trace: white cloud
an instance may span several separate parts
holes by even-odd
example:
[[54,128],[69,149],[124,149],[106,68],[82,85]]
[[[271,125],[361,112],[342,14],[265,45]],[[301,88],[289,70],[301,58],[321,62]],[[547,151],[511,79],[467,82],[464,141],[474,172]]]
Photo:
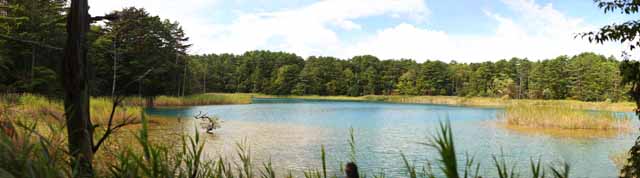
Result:
[[[190,53],[234,53],[238,54],[251,50],[262,49],[293,52],[303,56],[316,55],[326,55],[347,58],[355,55],[372,54],[384,59],[391,58],[411,58],[421,61],[428,59],[451,60],[470,62],[516,57],[527,57],[531,59],[544,59],[566,54],[571,55],[586,51],[591,51],[608,55],[618,55],[622,49],[621,45],[613,44],[602,45],[590,44],[586,40],[574,39],[575,33],[593,30],[594,26],[589,25],[579,18],[570,17],[553,8],[552,4],[539,5],[534,0],[501,0],[516,16],[507,16],[485,10],[486,16],[495,21],[494,33],[488,35],[466,34],[468,35],[453,34],[440,30],[435,30],[415,25],[424,23],[430,12],[423,0],[329,0],[319,1],[304,7],[265,13],[239,13],[237,18],[230,23],[224,24],[212,22],[207,15],[216,5],[216,0],[101,0],[90,1],[92,6],[91,13],[95,15],[128,6],[144,7],[154,14],[158,14],[162,17],[178,21],[183,25],[194,46]],[[388,28],[379,30],[372,34],[366,34],[365,25],[357,23],[359,19],[375,16],[384,16],[405,22]],[[343,38],[338,34],[346,31],[364,34],[361,38]]]
[[439,31],[433,31],[425,29],[421,29],[409,24],[404,23],[395,27],[379,31],[375,36],[347,48],[345,56],[351,56],[365,54],[371,54],[383,59],[396,58],[401,58],[424,59],[428,55],[433,59],[445,59],[450,56],[441,56],[443,51],[454,49],[457,47],[456,46],[451,38],[445,32]]
[[422,21],[429,12],[423,0],[327,0],[317,2],[303,8],[269,13],[247,14],[242,15],[231,24],[225,27],[222,32],[213,36],[212,40],[217,42],[212,46],[206,46],[213,52],[226,52],[241,53],[248,50],[260,49],[279,50],[294,52],[302,56],[315,55],[334,55],[339,53],[343,48],[345,44],[335,31],[342,30],[350,31],[364,28],[353,20],[365,17],[387,15],[405,16],[416,21]]
[[513,57],[526,57],[532,59],[544,59],[551,58],[561,55],[572,55],[584,52],[591,51],[607,55],[613,55],[618,56],[624,48],[617,44],[591,44],[586,40],[573,38],[577,32],[593,31],[594,27],[584,23],[582,19],[569,17],[554,9],[551,4],[541,6],[530,0],[504,0],[505,4],[513,11],[517,13],[518,17],[506,17],[485,10],[486,15],[498,22],[494,34],[482,36],[478,35],[452,35],[442,32],[420,28],[407,24],[403,24],[380,31],[372,37],[353,46],[346,52],[346,56],[366,53],[376,55],[385,58],[396,58],[409,57],[420,61],[428,59],[453,60],[468,62],[490,60],[507,59]]

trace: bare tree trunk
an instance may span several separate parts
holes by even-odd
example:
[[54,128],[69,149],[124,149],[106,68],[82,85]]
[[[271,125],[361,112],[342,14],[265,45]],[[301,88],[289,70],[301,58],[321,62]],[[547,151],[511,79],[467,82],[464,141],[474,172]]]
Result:
[[115,95],[116,88],[117,72],[117,38],[117,34],[114,38],[113,45],[114,54],[113,55],[113,73],[112,90],[112,97],[116,96]]
[[70,12],[67,18],[67,31],[68,35],[65,50],[63,62],[63,84],[65,91],[64,105],[67,129],[68,135],[69,151],[72,157],[71,163],[72,163],[74,177],[94,177],[92,165],[93,153],[92,149],[93,145],[92,133],[93,134],[92,124],[90,120],[89,105],[89,98],[87,74],[88,72],[86,34],[89,28],[88,0],[71,0]]

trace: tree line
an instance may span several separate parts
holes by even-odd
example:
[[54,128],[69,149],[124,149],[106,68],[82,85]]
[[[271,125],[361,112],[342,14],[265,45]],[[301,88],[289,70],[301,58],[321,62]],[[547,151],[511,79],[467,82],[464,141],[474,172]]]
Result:
[[[356,56],[348,59],[322,56],[301,57],[293,53],[262,51],[250,51],[240,55],[226,54],[188,55],[188,38],[178,23],[149,14],[145,9],[131,7],[109,13],[119,18],[99,24],[92,25],[87,37],[90,93],[95,96],[108,96],[118,92],[128,95],[137,95],[149,97],[160,95],[184,96],[190,94],[212,92],[248,92],[278,95],[346,95],[351,96],[374,95],[437,95],[503,97],[518,99],[574,99],[586,101],[614,101],[627,100],[625,93],[629,88],[622,85],[619,68],[620,62],[614,58],[591,53],[584,53],[574,56],[561,56],[551,59],[533,61],[519,58],[505,59],[492,62],[464,63],[433,60],[418,62],[412,59],[395,59],[383,60],[371,55]],[[0,32],[5,36],[37,42],[34,44],[0,38],[0,90],[7,92],[27,92],[60,97],[63,89],[60,80],[62,51],[54,47],[65,44],[65,17],[66,5],[63,1],[9,0],[5,8],[8,15],[0,17]]]
[[[165,19],[149,14],[145,9],[131,7],[112,12],[104,16],[118,17],[100,24],[96,22],[92,24],[86,36],[89,87],[91,95],[98,96],[105,96],[112,95],[116,92],[123,94],[148,96],[163,95],[184,95],[185,85],[184,73],[187,61],[189,57],[186,52],[189,46],[187,38],[179,23]],[[66,25],[68,5],[66,1],[54,0],[8,0],[6,4],[0,5],[0,10],[6,11],[6,15],[0,16],[0,75],[0,91],[14,93],[34,93],[61,98],[63,93],[62,78],[62,71],[63,47],[67,39]]]
[[345,60],[332,57],[324,57],[312,56],[305,59],[292,53],[261,51],[250,51],[241,55],[225,54],[192,55],[189,62],[189,86],[191,93],[214,92],[248,92],[281,95],[345,95],[352,96],[375,95],[435,95],[505,97],[519,99],[574,99],[586,101],[615,101],[626,100],[624,92],[629,89],[622,85],[618,67],[620,63],[617,59],[588,52],[573,56],[561,56],[551,59],[535,61],[517,58],[499,60],[494,62],[462,63],[454,61],[447,63],[432,59],[421,63],[411,59],[383,60],[371,55],[356,56]]

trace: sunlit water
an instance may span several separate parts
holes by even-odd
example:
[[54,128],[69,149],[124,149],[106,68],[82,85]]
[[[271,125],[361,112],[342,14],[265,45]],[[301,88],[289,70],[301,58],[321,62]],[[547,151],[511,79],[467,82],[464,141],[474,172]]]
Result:
[[[369,173],[385,172],[388,177],[405,176],[405,168],[399,153],[403,153],[420,166],[429,161],[436,165],[438,157],[435,150],[420,143],[427,142],[428,137],[436,132],[439,121],[448,119],[452,123],[454,138],[459,160],[463,166],[466,152],[481,163],[481,174],[494,178],[495,172],[491,156],[504,154],[510,165],[515,164],[521,175],[527,177],[530,173],[529,164],[530,158],[541,158],[548,165],[559,165],[566,161],[570,163],[572,177],[616,177],[618,170],[610,158],[612,154],[622,152],[632,145],[638,132],[616,134],[612,136],[591,138],[575,138],[518,132],[496,126],[496,117],[502,109],[446,106],[439,105],[399,104],[362,102],[343,102],[289,99],[256,99],[252,105],[224,105],[177,108],[147,109],[147,113],[153,115],[190,117],[200,112],[216,116],[224,120],[221,129],[215,131],[215,136],[206,135],[207,140],[206,151],[211,156],[223,155],[229,157],[235,156],[235,144],[245,138],[250,144],[255,165],[259,166],[270,158],[282,175],[285,170],[291,170],[296,174],[312,168],[321,168],[320,149],[323,144],[327,152],[329,168],[333,172],[338,171],[340,163],[344,163],[350,160],[350,150],[348,142],[350,126],[356,130],[357,161],[361,171]],[[182,122],[175,127],[188,127],[193,128],[194,122]]]

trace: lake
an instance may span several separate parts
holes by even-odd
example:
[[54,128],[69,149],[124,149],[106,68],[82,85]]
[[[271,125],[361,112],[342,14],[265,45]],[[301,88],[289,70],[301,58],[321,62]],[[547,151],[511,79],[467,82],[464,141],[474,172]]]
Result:
[[[576,137],[524,132],[502,127],[496,119],[502,110],[498,108],[482,108],[439,105],[332,101],[289,99],[255,99],[253,104],[243,105],[220,105],[172,108],[160,108],[146,109],[147,114],[188,118],[202,111],[225,121],[215,135],[206,135],[207,139],[206,152],[213,157],[220,155],[233,157],[236,143],[245,139],[250,144],[255,166],[262,166],[261,162],[271,159],[282,175],[284,170],[292,170],[295,174],[313,168],[321,168],[320,149],[324,144],[327,154],[330,171],[339,170],[339,165],[348,162],[350,149],[348,142],[350,127],[355,130],[357,153],[357,159],[361,172],[374,173],[384,171],[388,177],[397,177],[405,174],[405,169],[400,153],[404,153],[412,161],[421,166],[428,161],[437,164],[438,157],[435,150],[422,144],[428,141],[429,136],[436,133],[439,122],[447,119],[451,121],[459,164],[463,166],[466,152],[481,163],[481,175],[496,175],[491,155],[504,155],[510,166],[514,163],[523,176],[530,176],[529,160],[541,158],[548,165],[560,165],[565,161],[570,163],[572,177],[616,177],[618,171],[610,156],[627,150],[633,143],[638,132],[616,134],[594,137]],[[194,128],[194,120],[190,118],[191,122],[182,122],[175,127]],[[434,167],[436,174],[441,171]]]

